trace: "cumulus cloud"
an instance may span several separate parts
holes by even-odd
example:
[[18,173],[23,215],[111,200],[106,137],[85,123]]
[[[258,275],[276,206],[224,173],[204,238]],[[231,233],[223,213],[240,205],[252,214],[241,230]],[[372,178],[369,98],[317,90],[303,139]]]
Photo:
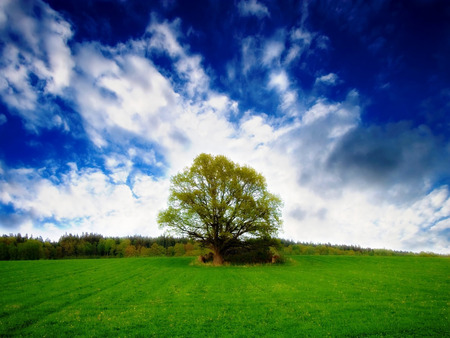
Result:
[[74,80],[73,87],[77,104],[85,122],[85,126],[93,141],[97,146],[102,147],[107,145],[108,141],[121,134],[117,133],[117,129],[129,132],[150,140],[164,140],[172,133],[171,120],[175,115],[178,96],[174,91],[170,83],[154,66],[150,61],[142,56],[139,50],[119,46],[115,48],[108,48],[110,57],[103,56],[104,48],[97,44],[86,44],[79,46],[79,51],[75,57],[80,69],[79,76]]
[[249,16],[253,15],[261,19],[265,17],[270,17],[270,14],[267,7],[264,5],[255,0],[243,0],[238,3],[237,7],[241,16]]
[[[5,176],[0,182],[1,191],[0,200],[2,204],[13,204],[16,211],[14,231],[28,232],[30,222],[34,225],[33,233],[37,233],[49,238],[56,239],[66,231],[64,224],[72,231],[79,233],[84,232],[98,232],[106,235],[123,236],[144,233],[155,236],[157,232],[155,227],[148,226],[150,219],[155,219],[157,211],[163,207],[164,196],[168,196],[168,186],[166,181],[156,180],[144,175],[138,175],[131,186],[123,182],[111,183],[111,179],[115,175],[109,176],[100,170],[92,169],[79,170],[73,163],[69,172],[56,181],[42,176],[38,170],[26,169],[6,169]],[[11,230],[7,223],[1,221],[0,228],[4,230]]]
[[[449,230],[448,224],[442,223],[442,218],[448,217],[450,199],[448,197],[448,188],[444,187],[434,190],[429,194],[421,196],[414,204],[397,205],[386,203],[373,203],[364,192],[353,189],[347,189],[339,198],[327,199],[327,211],[322,220],[317,215],[317,207],[310,212],[306,212],[303,220],[297,223],[304,226],[293,227],[292,231],[308,240],[320,237],[327,241],[351,244],[356,244],[369,247],[390,248],[396,248],[400,250],[434,250],[440,252],[448,251],[449,236],[444,233]],[[436,223],[442,225],[441,229],[432,230]],[[307,203],[303,203],[303,210],[308,210]],[[432,202],[438,198],[440,199],[439,205]]]
[[[384,247],[405,250],[448,252],[449,234],[449,210],[450,200],[447,186],[433,187],[425,183],[435,181],[432,177],[439,166],[430,159],[442,152],[427,136],[400,126],[393,127],[396,131],[390,136],[383,130],[376,131],[378,137],[386,138],[374,154],[368,154],[376,144],[354,136],[366,134],[359,127],[359,108],[354,92],[343,102],[318,102],[309,111],[321,109],[320,117],[299,123],[276,140],[277,153],[290,154],[291,163],[281,172],[289,174],[285,182],[278,182],[278,187],[284,186],[288,181],[296,183],[282,192],[285,202],[284,216],[286,237],[301,238],[305,241],[338,243],[355,244],[370,247]],[[426,154],[434,147],[436,154]],[[346,139],[355,141],[347,144]]]

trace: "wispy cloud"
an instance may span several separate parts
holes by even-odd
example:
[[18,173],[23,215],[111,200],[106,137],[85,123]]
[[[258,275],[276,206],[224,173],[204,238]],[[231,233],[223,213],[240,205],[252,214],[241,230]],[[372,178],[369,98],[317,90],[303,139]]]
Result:
[[275,88],[282,92],[286,90],[289,86],[289,80],[287,76],[286,72],[281,70],[281,71],[271,73],[269,79],[268,87],[271,88]]
[[[7,1],[2,3],[3,18],[0,22],[0,37],[3,42],[0,51],[2,59],[0,77],[0,95],[3,101],[27,121],[28,128],[36,131],[40,127],[52,127],[52,110],[47,106],[52,95],[59,95],[69,84],[73,65],[70,48],[66,45],[72,34],[71,27],[59,14],[51,9],[48,5],[41,2],[29,2],[23,3],[15,1]],[[39,22],[33,17],[36,10],[42,14]],[[35,110],[41,110],[41,114],[35,114]]]
[[273,65],[275,62],[275,65],[280,64],[280,59],[281,55],[283,52],[285,47],[284,45],[284,41],[279,39],[274,40],[268,41],[264,47],[263,58],[262,56],[262,61],[264,65],[269,66]]
[[270,14],[267,7],[256,0],[241,0],[238,4],[237,6],[239,11],[242,16],[248,16],[253,15],[261,19],[265,17],[270,17]]
[[319,76],[321,77],[316,78],[315,83],[315,84],[319,84],[332,85],[336,84],[338,80],[338,76],[337,75],[333,73],[328,73],[330,74]]

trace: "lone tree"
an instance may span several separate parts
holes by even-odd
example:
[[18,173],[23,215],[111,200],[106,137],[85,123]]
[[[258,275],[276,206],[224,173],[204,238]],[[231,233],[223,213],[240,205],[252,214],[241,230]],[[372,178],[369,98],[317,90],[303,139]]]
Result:
[[201,242],[205,247],[209,247],[214,252],[213,263],[219,265],[223,264],[224,256],[229,249],[240,243],[239,238],[246,237],[267,237],[276,233],[281,225],[281,199],[267,191],[266,181],[264,177],[248,166],[241,166],[231,161],[225,156],[214,156],[207,154],[200,154],[194,161],[192,166],[172,177],[168,209],[159,212],[158,221],[161,227],[167,227],[182,235],[186,235]]

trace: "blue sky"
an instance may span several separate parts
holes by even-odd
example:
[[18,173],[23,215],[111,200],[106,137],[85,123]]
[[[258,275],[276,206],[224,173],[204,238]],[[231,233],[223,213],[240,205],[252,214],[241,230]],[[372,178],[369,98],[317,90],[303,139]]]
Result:
[[166,206],[171,176],[188,166],[199,153],[224,154],[234,161],[254,167],[267,178],[269,189],[283,198],[283,229],[278,236],[299,241],[325,242],[404,250],[449,253],[450,231],[450,6],[447,1],[246,1],[35,1],[5,0],[0,5],[0,233],[26,233],[57,240],[64,233],[94,232],[114,236],[134,235],[155,236],[163,233],[156,223],[157,212]]

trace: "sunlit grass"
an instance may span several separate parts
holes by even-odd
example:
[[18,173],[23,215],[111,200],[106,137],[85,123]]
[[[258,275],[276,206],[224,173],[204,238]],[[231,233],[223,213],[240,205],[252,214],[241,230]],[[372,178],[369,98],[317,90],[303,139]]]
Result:
[[71,336],[77,335],[102,336],[260,336],[450,336],[449,316],[450,262],[449,258],[300,256],[285,265],[268,265],[248,267],[238,266],[214,267],[191,265],[192,258],[151,258],[53,261],[22,261],[0,262],[0,335]]

